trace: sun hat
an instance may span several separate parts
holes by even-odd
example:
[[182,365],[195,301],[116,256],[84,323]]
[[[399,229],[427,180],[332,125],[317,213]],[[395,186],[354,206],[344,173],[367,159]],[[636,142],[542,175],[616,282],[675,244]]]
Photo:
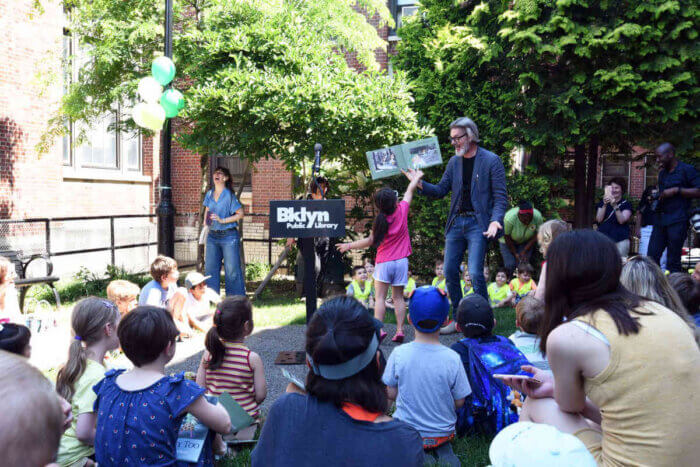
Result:
[[518,422],[508,426],[496,435],[489,448],[489,457],[493,467],[557,467],[561,466],[574,467],[596,467],[596,462],[582,441],[573,435],[564,433],[550,425],[527,422]]
[[193,288],[203,282],[210,278],[212,276],[205,276],[198,272],[194,271],[188,273],[185,279],[185,285],[187,289]]
[[[410,297],[409,310],[409,314],[412,324],[419,332],[430,333],[438,331],[445,321],[449,313],[450,304],[444,291],[432,286],[422,286],[415,289]],[[427,327],[425,323],[428,320],[436,322],[433,326]]]

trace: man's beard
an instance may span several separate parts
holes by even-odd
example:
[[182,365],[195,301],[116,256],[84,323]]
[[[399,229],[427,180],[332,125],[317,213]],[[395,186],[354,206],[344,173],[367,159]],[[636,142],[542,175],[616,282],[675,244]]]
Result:
[[455,151],[455,155],[462,157],[467,153],[469,147],[465,146],[461,148],[463,149],[456,149]]

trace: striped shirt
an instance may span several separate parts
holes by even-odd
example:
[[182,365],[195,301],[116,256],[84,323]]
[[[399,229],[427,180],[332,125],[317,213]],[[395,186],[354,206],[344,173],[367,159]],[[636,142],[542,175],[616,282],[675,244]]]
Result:
[[212,394],[218,396],[223,392],[228,392],[241,406],[245,410],[255,419],[259,416],[259,405],[255,400],[254,373],[249,358],[251,352],[244,344],[229,342],[222,340],[225,348],[225,352],[222,363],[216,370],[206,369],[206,390]]

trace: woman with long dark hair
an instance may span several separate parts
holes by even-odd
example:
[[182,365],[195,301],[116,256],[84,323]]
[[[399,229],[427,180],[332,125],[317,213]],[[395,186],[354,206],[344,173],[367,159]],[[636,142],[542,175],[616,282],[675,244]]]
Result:
[[[409,184],[402,199],[398,200],[398,192],[389,188],[383,188],[377,191],[374,196],[374,202],[379,212],[375,218],[370,236],[363,239],[338,245],[338,250],[343,253],[352,249],[361,249],[373,246],[377,248],[376,267],[373,275],[375,292],[374,315],[379,321],[383,321],[386,311],[385,298],[389,289],[391,289],[397,323],[396,334],[391,340],[401,344],[404,339],[403,326],[406,313],[406,306],[403,295],[404,288],[408,283],[408,257],[412,252],[410,237],[408,227],[408,213],[414,192],[423,175],[422,170],[414,171],[413,178]],[[386,333],[382,331],[382,338],[386,337]]]
[[240,262],[240,235],[237,228],[238,223],[244,216],[243,208],[233,191],[230,171],[222,166],[216,168],[213,174],[213,188],[207,192],[204,201],[206,222],[210,224],[206,244],[205,267],[205,275],[210,276],[206,285],[218,294],[220,290],[220,276],[222,261],[224,266],[226,295],[245,295],[245,286],[244,277]]
[[520,420],[553,425],[561,431],[574,434],[581,439],[600,465],[694,465],[700,456],[697,440],[700,436],[700,405],[692,402],[689,395],[700,386],[700,352],[689,327],[676,313],[655,302],[644,300],[625,289],[620,282],[622,263],[617,246],[601,233],[585,230],[561,234],[548,249],[548,269],[545,296],[545,316],[538,333],[552,373],[525,366],[541,383],[510,380],[508,384],[527,395]]
[[382,380],[385,363],[379,347],[379,330],[381,324],[370,316],[364,306],[353,297],[341,296],[332,299],[322,305],[314,315],[308,326],[306,336],[306,349],[309,371],[305,386],[308,394],[291,393],[283,395],[271,407],[256,447],[252,454],[252,465],[269,467],[295,465],[329,465],[422,466],[424,462],[422,440],[418,432],[407,424],[385,415],[389,407],[387,392]]

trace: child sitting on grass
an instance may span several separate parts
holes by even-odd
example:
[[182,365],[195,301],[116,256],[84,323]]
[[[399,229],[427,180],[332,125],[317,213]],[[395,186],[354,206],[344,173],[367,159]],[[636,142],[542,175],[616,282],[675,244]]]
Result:
[[439,340],[439,332],[449,313],[450,305],[444,292],[432,286],[418,287],[412,296],[409,308],[409,318],[415,329],[415,340],[394,350],[390,356],[382,379],[387,386],[389,398],[396,400],[396,410],[393,416],[418,430],[422,437],[424,449],[438,458],[438,462],[445,463],[451,466],[460,466],[460,461],[453,452],[450,442],[454,437],[455,425],[457,420],[456,409],[460,408],[471,391],[466,375],[458,354],[441,344]]
[[59,398],[50,382],[35,368],[30,365],[24,357],[0,350],[0,398],[4,405],[1,418],[2,424],[0,431],[0,466],[44,466],[54,462],[61,435],[68,420],[65,415],[70,415],[70,408],[65,412]]
[[416,288],[416,282],[414,277],[413,277],[411,269],[409,267],[408,272],[408,281],[406,286],[404,289],[404,298],[408,298]]
[[683,273],[673,273],[669,275],[668,280],[671,286],[677,293],[687,311],[693,318],[696,327],[700,327],[700,282],[696,282],[691,275]]
[[444,275],[444,260],[437,260],[435,263],[435,267],[434,271],[436,275],[433,279],[431,283],[432,286],[440,289],[446,292],[446,279]]
[[511,300],[511,306],[516,305],[522,298],[532,291],[537,290],[537,285],[533,279],[534,269],[529,263],[520,263],[517,268],[517,277],[510,282],[510,288],[513,293],[513,296]]
[[372,281],[368,280],[367,272],[364,266],[355,266],[353,269],[353,273],[352,277],[353,279],[346,289],[347,295],[352,296],[367,306],[369,305],[369,299],[372,292]]
[[108,284],[106,292],[108,300],[116,304],[122,317],[138,305],[138,297],[140,290],[138,285],[126,280],[113,280]]
[[96,397],[92,387],[103,379],[106,369],[104,365],[105,354],[120,347],[117,332],[120,316],[117,306],[110,301],[96,297],[87,297],[76,304],[72,312],[71,323],[73,337],[68,352],[68,360],[57,374],[56,391],[71,404],[73,421],[62,437],[58,453],[57,462],[64,467],[76,464],[90,466],[94,464],[89,457],[94,454],[95,428],[97,415],[93,407]]
[[[228,433],[231,429],[230,417],[223,406],[210,404],[203,396],[205,390],[192,381],[185,380],[183,372],[169,377],[165,375],[165,366],[174,356],[178,331],[170,314],[162,308],[150,306],[139,306],[124,317],[118,328],[118,337],[125,355],[135,365],[131,371],[111,370],[106,373],[105,378],[93,388],[97,396],[94,406],[97,416],[97,425],[95,439],[95,457],[99,465],[174,465],[176,461],[176,441],[181,423],[186,413],[190,413],[206,426],[219,433]],[[211,446],[204,445],[202,464],[209,465],[213,463]]]
[[521,374],[520,366],[530,364],[523,354],[509,340],[502,336],[492,335],[495,322],[493,311],[487,300],[476,293],[462,298],[457,311],[457,329],[463,333],[464,338],[450,347],[460,356],[472,390],[463,407],[458,411],[457,432],[459,436],[476,433],[495,434],[507,425],[517,421],[518,417],[509,400],[510,390],[503,382],[494,378],[493,374]]
[[474,293],[474,291],[468,269],[463,270],[463,277],[460,283],[463,295],[466,296]]
[[176,292],[179,275],[178,267],[175,260],[166,256],[158,255],[150,267],[150,273],[153,279],[142,288],[137,305],[146,305],[157,306],[163,308],[168,308],[170,300]]
[[516,306],[516,326],[519,330],[508,337],[514,344],[535,367],[546,370],[550,369],[547,359],[542,353],[540,349],[540,343],[537,332],[544,315],[544,303],[530,295],[522,298]]
[[[217,396],[227,391],[251,417],[258,420],[260,413],[259,406],[265,399],[267,391],[263,362],[258,354],[249,350],[243,340],[253,332],[252,305],[246,296],[230,296],[219,303],[214,314],[213,325],[207,333],[205,342],[206,348],[198,369],[196,382],[210,393]],[[255,424],[237,433],[237,439],[253,439],[257,425]]]
[[31,335],[31,331],[24,325],[12,323],[4,323],[0,325],[0,349],[14,354],[22,356],[28,359],[31,357],[31,347],[30,343]]
[[510,306],[514,294],[511,290],[507,282],[508,272],[504,267],[497,270],[495,281],[488,286],[488,294],[490,303],[493,308],[497,308]]

